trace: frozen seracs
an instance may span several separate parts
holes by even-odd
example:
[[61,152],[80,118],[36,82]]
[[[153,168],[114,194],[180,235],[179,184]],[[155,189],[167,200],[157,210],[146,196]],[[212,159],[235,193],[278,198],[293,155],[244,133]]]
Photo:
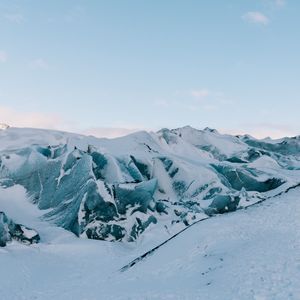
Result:
[[111,139],[100,139],[93,137],[50,130],[10,128],[0,133],[0,186],[5,187],[20,185],[25,188],[30,199],[44,213],[42,218],[68,230],[80,237],[110,241],[135,241],[145,232],[159,227],[162,234],[169,236],[190,225],[198,220],[214,214],[230,212],[279,193],[300,182],[300,137],[277,140],[257,140],[249,136],[239,136],[223,135],[212,129],[198,130],[188,126],[182,128],[172,129],[163,129],[157,132],[138,132],[121,138]]

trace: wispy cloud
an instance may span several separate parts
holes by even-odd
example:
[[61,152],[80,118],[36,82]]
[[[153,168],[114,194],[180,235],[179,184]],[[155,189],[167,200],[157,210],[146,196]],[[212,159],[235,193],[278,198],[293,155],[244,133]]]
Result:
[[20,24],[24,22],[25,20],[25,19],[23,15],[19,13],[14,13],[8,14],[10,13],[6,14],[5,13],[4,18],[7,20],[13,23]]
[[0,63],[5,63],[7,61],[8,57],[6,52],[4,51],[0,51]]
[[197,90],[192,90],[190,93],[191,96],[193,97],[201,100],[206,98],[211,95],[211,92],[207,89],[201,89]]
[[11,126],[18,127],[27,127],[42,128],[55,129],[68,130],[72,128],[72,124],[71,124],[60,117],[60,116],[52,114],[47,114],[39,112],[26,112],[14,109],[10,107],[4,106],[0,106],[0,122],[5,123]]
[[52,114],[44,113],[36,111],[26,111],[18,110],[8,106],[0,106],[0,123],[7,124],[12,127],[21,127],[38,128],[76,132],[80,134],[88,135],[92,135],[96,137],[100,137],[113,138],[124,136],[144,129],[136,127],[137,128],[115,127],[91,127],[84,130],[82,127],[80,128],[77,123],[64,119],[60,115],[56,114]]
[[242,19],[248,22],[256,24],[264,25],[268,25],[270,21],[268,17],[262,13],[257,11],[250,11],[248,12],[242,16]]
[[288,137],[299,135],[300,131],[298,129],[298,131],[294,128],[292,126],[279,124],[267,123],[260,123],[256,124],[252,123],[254,124],[239,124],[239,129],[222,129],[219,131],[223,133],[236,134],[250,134],[250,135],[260,139],[268,137],[275,138],[275,139],[290,136]]
[[47,61],[45,59],[41,58],[37,58],[30,62],[30,67],[34,69],[38,69],[47,70],[49,69],[49,65]]

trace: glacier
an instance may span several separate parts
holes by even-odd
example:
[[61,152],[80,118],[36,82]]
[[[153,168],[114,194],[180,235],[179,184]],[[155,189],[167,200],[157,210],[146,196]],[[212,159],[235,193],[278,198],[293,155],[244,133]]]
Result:
[[24,299],[48,300],[53,299],[62,300],[69,299],[80,300],[84,299],[97,300],[203,300],[225,300],[229,299],[246,300],[298,300],[300,292],[300,217],[299,187],[295,188],[257,204],[226,214],[218,214],[197,223],[160,247],[138,263],[123,272],[118,271],[138,257],[144,257],[151,249],[155,249],[161,236],[161,230],[158,226],[146,231],[133,243],[114,243],[78,238],[74,234],[43,219],[44,212],[26,198],[26,190],[20,184],[5,188],[0,187],[0,200],[1,208],[11,218],[20,224],[24,224],[39,231],[41,238],[40,243],[28,246],[14,240],[8,243],[6,247],[0,249],[0,298],[4,300],[19,300]]
[[161,236],[168,237],[199,220],[217,214],[231,212],[280,193],[300,182],[300,137],[286,138],[278,140],[258,140],[249,136],[237,136],[223,135],[212,129],[198,130],[188,126],[176,129],[163,129],[155,133],[139,132],[117,139],[99,139],[94,137],[48,130],[12,128],[8,126],[0,132],[0,186],[7,188],[16,185],[24,187],[29,198],[43,213],[41,218],[74,233],[78,237],[101,240],[131,242],[140,238],[145,231],[150,231],[155,227],[160,228]]
[[106,299],[195,299],[222,300],[227,299],[250,300],[298,300],[300,292],[300,242],[300,204],[299,200],[300,176],[299,137],[258,140],[252,137],[224,135],[213,129],[198,130],[190,127],[163,129],[157,132],[140,132],[116,139],[104,139],[57,131],[13,127],[5,126],[0,133],[0,298],[4,300],[36,299],[40,300],[59,299]]

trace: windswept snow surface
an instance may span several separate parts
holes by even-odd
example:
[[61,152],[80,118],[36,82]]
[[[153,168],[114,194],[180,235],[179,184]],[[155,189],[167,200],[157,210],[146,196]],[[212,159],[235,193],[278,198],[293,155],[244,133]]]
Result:
[[257,206],[212,218],[193,226],[160,248],[149,257],[125,272],[118,272],[121,267],[147,249],[147,245],[138,245],[104,242],[92,240],[79,239],[67,231],[39,221],[36,207],[28,203],[21,187],[15,187],[0,191],[0,199],[3,210],[19,221],[38,227],[43,238],[40,244],[32,246],[25,246],[15,242],[0,250],[0,294],[2,300],[39,299],[43,300],[88,299],[202,299],[231,300],[298,300],[300,295],[300,212],[299,189],[292,190],[287,194],[268,200]]

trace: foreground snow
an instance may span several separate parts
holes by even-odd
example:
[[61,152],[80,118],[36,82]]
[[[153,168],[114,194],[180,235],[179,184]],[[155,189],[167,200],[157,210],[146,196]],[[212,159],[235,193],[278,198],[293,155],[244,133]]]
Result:
[[157,250],[154,254],[125,272],[118,272],[121,267],[153,246],[148,240],[140,241],[138,246],[134,243],[128,244],[104,242],[77,238],[71,233],[39,219],[41,212],[27,201],[24,189],[18,185],[14,187],[0,190],[1,209],[17,221],[38,228],[42,239],[40,244],[28,247],[15,242],[0,250],[0,298],[4,300],[27,299],[137,299],[181,299],[264,300],[268,299],[277,300],[300,299],[300,212],[299,189],[292,190],[287,194],[268,200],[260,205],[228,214],[218,216],[195,225]]

